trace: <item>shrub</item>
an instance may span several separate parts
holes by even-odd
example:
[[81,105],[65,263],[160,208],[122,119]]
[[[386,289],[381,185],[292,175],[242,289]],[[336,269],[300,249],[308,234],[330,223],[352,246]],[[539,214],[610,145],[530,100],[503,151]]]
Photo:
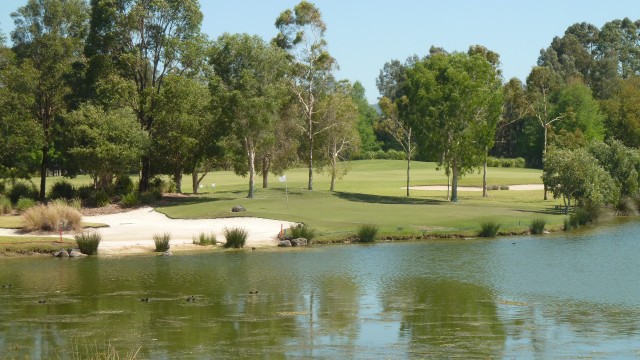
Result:
[[310,243],[312,239],[316,236],[316,230],[305,225],[300,223],[290,228],[291,238],[295,239],[298,238],[304,238],[308,240],[308,243]]
[[169,192],[175,192],[175,183],[167,181],[159,177],[155,177],[149,182],[150,187],[149,191],[155,193],[157,197],[157,199],[161,199],[163,194]]
[[70,200],[58,199],[54,200],[50,202],[50,205],[65,206],[66,206],[70,207],[79,211],[81,210],[81,202],[79,198],[75,198]]
[[487,188],[487,190],[499,190],[500,188],[500,186],[496,185],[488,185]]
[[525,168],[525,159],[520,157],[518,158],[501,158],[487,157],[487,166],[492,167],[516,168]]
[[494,237],[496,236],[501,225],[501,224],[496,221],[492,220],[488,220],[480,223],[481,230],[478,234],[479,237]]
[[235,228],[229,229],[225,228],[224,231],[226,242],[224,245],[225,248],[240,248],[244,247],[246,240],[248,236],[248,231],[242,228]]
[[380,228],[376,225],[368,224],[362,224],[364,225],[360,225],[357,231],[357,235],[358,239],[359,242],[368,243],[374,242],[379,229]]
[[81,253],[89,255],[96,255],[98,247],[102,239],[101,234],[94,230],[81,233],[74,236],[78,247]]
[[140,202],[139,196],[137,190],[136,192],[135,190],[130,192],[123,196],[120,202],[125,207],[132,207],[137,206]]
[[213,245],[217,244],[217,240],[215,234],[213,233],[208,234],[204,233],[200,233],[198,237],[193,236],[193,244],[205,246],[206,245]]
[[537,219],[533,219],[530,225],[530,230],[531,234],[542,234],[544,231],[546,223],[546,220],[542,218],[535,218]]
[[36,205],[36,201],[30,198],[19,198],[16,204],[16,209],[18,213],[22,213]]
[[509,190],[509,186],[507,185],[501,185],[500,188],[500,190]]
[[153,238],[155,245],[155,251],[158,252],[164,252],[168,250],[169,250],[170,246],[171,234],[169,233],[164,233],[162,234],[155,234],[154,233]]
[[97,207],[102,207],[110,204],[111,200],[108,193],[106,191],[102,190],[95,190],[92,196],[92,203]]
[[82,216],[79,211],[67,205],[57,204],[53,203],[49,205],[40,205],[32,207],[25,211],[22,216],[24,224],[24,229],[28,231],[40,230],[45,231],[51,231],[58,230],[61,226],[62,230],[80,229]]
[[0,215],[3,215],[8,214],[12,212],[12,206],[11,201],[7,198],[3,196],[0,196]]
[[12,204],[16,204],[20,198],[27,198],[35,200],[39,197],[38,191],[34,184],[30,183],[29,184],[24,182],[19,182],[14,184],[11,189],[9,193],[9,197],[12,203]]
[[635,206],[633,202],[630,198],[626,197],[621,197],[614,205],[615,214],[618,216],[628,216],[633,215],[636,211],[637,210],[633,207]]
[[68,181],[64,180],[59,180],[53,184],[49,193],[49,199],[65,199],[69,200],[74,198],[76,195],[76,191],[72,184]]
[[157,200],[161,199],[161,193],[158,198],[159,193],[155,192],[145,192],[138,195],[139,203],[144,204],[150,204]]
[[569,217],[565,217],[564,219],[563,230],[566,231],[570,231],[572,228],[571,222]]
[[1,180],[0,181],[0,195],[4,195],[6,191],[6,185],[5,181]]
[[93,206],[93,204],[91,204],[92,199],[92,195],[94,191],[94,190],[93,186],[89,185],[83,185],[85,186],[80,186],[76,189],[76,193],[79,199],[80,198],[84,203],[84,204]]
[[129,194],[136,191],[136,187],[134,183],[128,175],[121,175],[116,178],[114,187],[114,191],[116,195],[120,195]]

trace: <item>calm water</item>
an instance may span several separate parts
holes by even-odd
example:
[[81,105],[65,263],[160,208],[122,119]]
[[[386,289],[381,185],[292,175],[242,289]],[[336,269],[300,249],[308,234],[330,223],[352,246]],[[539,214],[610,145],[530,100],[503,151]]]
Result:
[[[121,358],[137,349],[139,358],[166,359],[251,358],[455,358],[534,359],[590,357],[599,358],[640,358],[640,224],[634,223],[604,229],[586,234],[446,242],[422,242],[318,247],[304,250],[235,251],[167,257],[145,256],[117,258],[52,259],[0,259],[0,284],[12,284],[0,290],[0,358],[81,358],[105,353],[108,346],[114,346]],[[196,296],[196,302],[185,301],[190,296]]]

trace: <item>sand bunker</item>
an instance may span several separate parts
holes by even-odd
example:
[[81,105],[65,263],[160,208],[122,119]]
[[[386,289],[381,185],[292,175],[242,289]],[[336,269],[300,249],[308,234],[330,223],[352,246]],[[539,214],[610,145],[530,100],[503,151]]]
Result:
[[[108,226],[96,230],[103,236],[99,248],[100,254],[119,254],[124,253],[147,252],[155,248],[153,238],[154,234],[170,233],[172,249],[198,248],[192,242],[192,238],[202,233],[213,233],[219,241],[224,242],[224,228],[242,227],[248,231],[248,236],[245,247],[269,247],[278,245],[277,236],[281,228],[289,228],[293,223],[282,221],[258,218],[241,217],[235,218],[201,219],[190,220],[184,219],[171,219],[149,207],[145,207],[131,211],[114,214],[83,217],[83,222],[107,224]],[[20,235],[18,230],[8,229],[0,229],[0,235],[7,235],[11,236]],[[60,236],[56,234],[48,234],[44,236]]]
[[[509,185],[509,190],[522,191],[543,190],[544,188],[543,184],[523,184],[521,185]],[[413,190],[438,191],[446,191],[448,186],[411,186],[410,189]],[[458,191],[468,191],[472,192],[475,191],[482,191],[482,187],[472,187],[458,186]],[[404,186],[403,189],[407,189]],[[492,191],[498,191],[497,189]]]

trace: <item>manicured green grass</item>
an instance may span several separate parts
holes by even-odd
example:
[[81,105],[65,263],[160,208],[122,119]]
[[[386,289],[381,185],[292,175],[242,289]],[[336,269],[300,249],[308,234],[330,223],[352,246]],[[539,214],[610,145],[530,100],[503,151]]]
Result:
[[[307,169],[300,168],[287,171],[288,197],[285,191],[285,184],[278,182],[276,177],[271,176],[269,189],[258,188],[254,199],[246,199],[247,179],[226,171],[209,173],[203,181],[203,195],[166,201],[157,209],[173,218],[207,218],[239,216],[251,216],[299,222],[312,226],[319,231],[318,241],[348,238],[363,222],[379,225],[379,238],[452,233],[471,236],[475,235],[479,222],[487,218],[501,219],[501,232],[526,232],[532,219],[542,217],[551,225],[562,224],[563,217],[554,213],[554,205],[560,204],[559,200],[542,201],[542,191],[493,191],[488,198],[483,198],[481,192],[460,192],[458,204],[447,202],[445,191],[411,191],[411,197],[405,197],[405,162],[386,160],[354,161],[350,171],[336,186],[336,192],[328,192],[329,179],[327,174],[315,174],[313,191],[307,191]],[[504,185],[541,183],[540,170],[508,168],[488,168],[488,183]],[[412,185],[446,185],[447,179],[443,172],[436,171],[434,163],[412,162]],[[467,176],[460,181],[460,186],[482,186],[482,174],[475,173]],[[229,212],[234,205],[243,205],[248,211],[240,214]],[[190,192],[189,182],[185,181],[184,192]]]
[[24,237],[0,236],[0,255],[10,256],[13,255],[24,255],[36,253],[45,254],[51,254],[62,248],[69,248],[77,246],[74,240],[63,238],[63,242],[59,242],[59,238],[45,237]]

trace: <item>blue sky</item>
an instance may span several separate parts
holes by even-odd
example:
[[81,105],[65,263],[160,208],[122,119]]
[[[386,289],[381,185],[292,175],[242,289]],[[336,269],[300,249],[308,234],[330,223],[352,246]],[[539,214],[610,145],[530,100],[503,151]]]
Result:
[[[443,47],[448,51],[466,51],[470,45],[480,44],[500,54],[505,81],[514,76],[524,80],[532,67],[536,64],[540,49],[548,47],[554,36],[561,36],[568,26],[577,22],[588,22],[600,27],[607,21],[628,17],[634,20],[640,18],[640,2],[636,0],[538,0],[534,1],[502,0],[442,0],[438,1],[400,0],[387,1],[371,0],[312,0],[319,7],[327,26],[326,36],[330,52],[337,60],[340,66],[337,77],[361,82],[365,87],[367,97],[371,103],[377,102],[379,94],[374,82],[384,63],[392,59],[398,59],[402,61],[412,54],[425,55],[431,45]],[[259,35],[269,40],[277,34],[273,23],[280,12],[297,4],[300,0],[199,0],[204,14],[203,31],[213,39],[225,32],[235,33],[242,32]],[[27,0],[0,0],[0,28],[7,36],[14,26],[9,14],[25,4]]]

